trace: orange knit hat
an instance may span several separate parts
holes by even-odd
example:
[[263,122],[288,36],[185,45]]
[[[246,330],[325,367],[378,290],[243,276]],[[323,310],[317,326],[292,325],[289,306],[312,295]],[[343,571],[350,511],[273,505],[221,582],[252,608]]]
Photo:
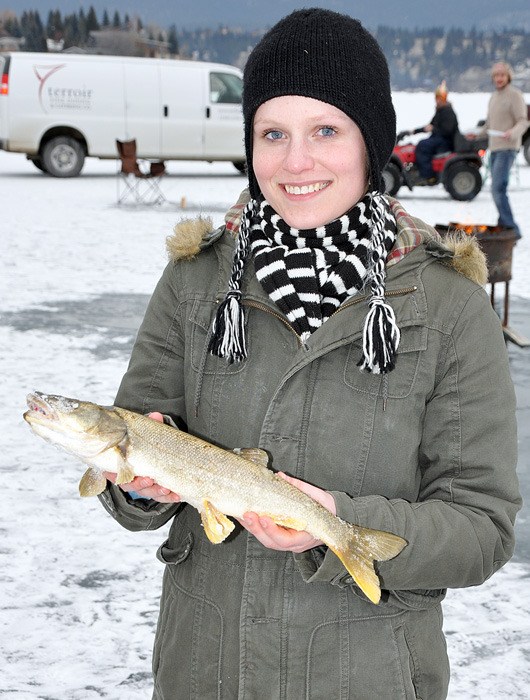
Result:
[[435,91],[435,96],[443,101],[447,101],[448,92],[445,80],[441,80],[443,81],[438,86]]

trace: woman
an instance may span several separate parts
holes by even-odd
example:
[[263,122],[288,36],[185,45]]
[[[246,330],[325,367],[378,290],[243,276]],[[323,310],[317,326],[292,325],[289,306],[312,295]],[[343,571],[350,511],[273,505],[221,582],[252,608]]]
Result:
[[446,697],[449,676],[440,605],[446,588],[480,584],[510,558],[513,548],[513,522],[520,503],[516,480],[514,397],[500,324],[482,287],[462,274],[464,268],[484,280],[484,260],[472,239],[450,250],[430,227],[407,215],[398,203],[383,196],[381,172],[396,140],[387,64],[376,42],[356,20],[323,9],[295,11],[272,28],[252,52],[245,69],[243,105],[249,186],[220,229],[211,232],[202,220],[181,225],[168,245],[172,259],[153,294],[115,403],[121,406],[186,424],[187,430],[227,448],[258,446],[270,452],[273,468],[288,472],[290,481],[347,521],[396,533],[409,543],[397,557],[378,566],[384,596],[378,606],[367,601],[335,555],[307,533],[282,528],[252,512],[245,515],[236,534],[220,545],[212,545],[203,533],[197,511],[143,477],[117,488],[110,483],[101,500],[112,515],[129,530],[157,528],[172,519],[170,534],[157,555],[166,565],[154,657],[155,698],[271,698],[440,699]]

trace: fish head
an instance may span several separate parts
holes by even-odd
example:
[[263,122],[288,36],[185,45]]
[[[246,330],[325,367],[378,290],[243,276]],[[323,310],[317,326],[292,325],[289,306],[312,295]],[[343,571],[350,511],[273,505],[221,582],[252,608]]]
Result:
[[50,395],[35,391],[27,396],[28,409],[23,416],[35,433],[47,441],[85,460],[95,457],[105,450],[120,444],[127,434],[126,422],[114,411],[92,403],[55,395]]

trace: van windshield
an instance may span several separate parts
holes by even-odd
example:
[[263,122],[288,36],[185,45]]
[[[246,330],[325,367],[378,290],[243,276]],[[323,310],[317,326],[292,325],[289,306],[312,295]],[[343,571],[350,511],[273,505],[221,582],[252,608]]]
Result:
[[236,75],[228,73],[212,72],[210,75],[210,101],[213,103],[225,103],[237,104],[241,103],[243,82],[240,77]]

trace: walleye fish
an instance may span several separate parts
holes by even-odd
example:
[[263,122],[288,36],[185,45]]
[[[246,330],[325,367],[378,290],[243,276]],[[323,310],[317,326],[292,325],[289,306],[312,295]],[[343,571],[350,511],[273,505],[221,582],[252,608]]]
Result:
[[76,456],[89,465],[79,484],[80,496],[96,496],[106,488],[106,480],[101,471],[117,473],[116,483],[128,483],[138,476],[150,477],[161,486],[170,489],[199,511],[206,535],[213,544],[221,543],[236,526],[227,516],[239,518],[247,512],[253,512],[270,517],[278,525],[309,533],[321,540],[337,555],[355,581],[373,603],[378,603],[381,595],[379,580],[373,566],[374,560],[384,561],[395,557],[408,544],[402,537],[386,532],[365,528],[345,522],[268,468],[268,454],[260,449],[239,449],[228,451],[189,434],[140,414],[117,407],[105,407],[92,403],[64,397],[36,392],[27,396],[28,409],[23,416],[37,435]]

